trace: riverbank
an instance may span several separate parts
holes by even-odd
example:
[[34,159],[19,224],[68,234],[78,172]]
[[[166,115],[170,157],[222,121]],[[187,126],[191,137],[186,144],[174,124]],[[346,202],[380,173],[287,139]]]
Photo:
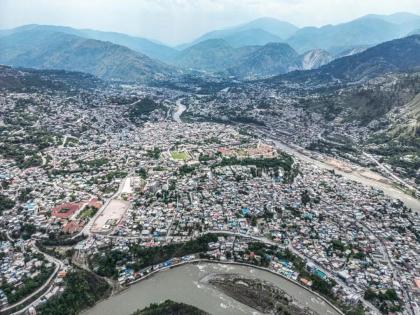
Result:
[[315,166],[323,169],[332,170],[337,174],[342,176],[348,179],[376,189],[382,190],[384,194],[393,199],[398,199],[402,201],[406,207],[411,209],[420,214],[420,200],[408,194],[396,187],[393,183],[385,181],[381,179],[376,179],[372,174],[382,177],[381,175],[375,173],[368,169],[364,169],[360,167],[345,169],[328,161],[315,158],[312,153],[300,147],[292,146],[273,138],[269,135],[264,135],[267,139],[269,141],[273,142],[277,148],[298,158],[299,160],[310,163]]
[[191,315],[211,315],[193,306],[182,303],[178,303],[170,300],[166,300],[165,302],[157,304],[152,304],[148,307],[137,311],[130,315],[163,315],[161,314],[170,315],[188,314]]
[[[195,259],[156,270],[145,276],[130,283],[127,288],[112,296],[84,313],[90,315],[111,315],[110,310],[116,308],[118,304],[129,302],[127,308],[131,307],[134,311],[151,303],[155,303],[168,299],[193,305],[209,313],[228,314],[251,314],[254,310],[230,298],[201,282],[206,275],[202,274],[201,270],[208,270],[207,275],[213,273],[222,273],[226,271],[254,277],[271,282],[295,298],[303,305],[321,314],[328,314],[343,315],[342,311],[326,299],[317,293],[295,281],[266,268],[237,262],[224,262],[202,259]],[[142,293],[144,298],[139,302],[138,293]],[[186,290],[179,292],[179,284]],[[212,303],[206,302],[210,295]]]
[[178,123],[182,123],[181,119],[180,118],[182,114],[186,109],[187,107],[181,103],[182,99],[178,99],[176,102],[177,108],[175,112],[173,114],[173,119]]
[[310,310],[301,306],[285,292],[271,283],[257,279],[241,276],[234,274],[224,273],[210,276],[207,282],[209,283],[225,294],[244,304],[249,306],[265,314],[283,314],[306,315],[320,315]]

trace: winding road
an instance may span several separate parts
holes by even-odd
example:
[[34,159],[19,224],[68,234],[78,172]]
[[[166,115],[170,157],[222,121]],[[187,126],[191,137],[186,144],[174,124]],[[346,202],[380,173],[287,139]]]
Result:
[[[57,277],[58,271],[64,267],[64,263],[61,261],[43,252],[33,243],[33,247],[36,252],[44,255],[47,260],[55,265],[55,269],[54,270],[46,282],[40,287],[32,293],[21,300],[0,310],[0,313],[7,313],[11,311],[14,312],[11,314],[22,314],[32,306],[36,301],[40,301],[49,291],[53,283],[53,280]],[[29,301],[29,304],[15,312],[13,310],[24,304]],[[37,297],[35,301],[31,301],[33,297],[41,293],[41,295]],[[7,233],[6,236],[11,239]]]

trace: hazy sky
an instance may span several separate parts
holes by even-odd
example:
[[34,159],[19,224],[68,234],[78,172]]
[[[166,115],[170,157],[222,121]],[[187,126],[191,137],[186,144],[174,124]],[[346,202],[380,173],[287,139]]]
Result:
[[258,17],[269,16],[288,21],[298,26],[334,24],[346,21],[370,13],[387,14],[404,11],[420,14],[420,0],[0,0],[0,28],[10,28],[28,23],[65,25],[80,28],[91,28],[103,30],[122,32],[154,39],[171,44],[181,43],[192,39],[210,30],[242,23]]

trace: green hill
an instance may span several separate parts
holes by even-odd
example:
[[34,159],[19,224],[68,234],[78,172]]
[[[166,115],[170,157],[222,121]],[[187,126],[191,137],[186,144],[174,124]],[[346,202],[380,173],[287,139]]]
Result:
[[83,38],[65,33],[34,29],[16,33],[6,36],[0,37],[0,63],[7,65],[40,69],[59,69],[73,71],[80,71],[92,74],[100,78],[110,80],[137,81],[146,81],[164,79],[177,74],[175,69],[161,62],[153,60],[146,56],[124,47],[107,42]]

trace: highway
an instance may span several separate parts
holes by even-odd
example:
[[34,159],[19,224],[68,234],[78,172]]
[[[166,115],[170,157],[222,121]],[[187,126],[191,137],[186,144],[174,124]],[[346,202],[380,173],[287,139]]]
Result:
[[365,152],[361,153],[366,157],[368,158],[376,164],[377,164],[380,169],[381,169],[397,182],[408,189],[415,192],[416,194],[420,194],[420,193],[416,188],[409,184],[404,181],[404,180],[397,176],[390,170],[381,163],[375,158],[371,155]]
[[[269,141],[270,141],[279,149],[294,156],[298,159],[323,169],[332,170],[336,173],[350,180],[358,182],[364,185],[372,187],[383,191],[385,195],[386,195],[393,199],[398,199],[402,201],[407,208],[411,208],[415,212],[420,213],[420,200],[407,194],[393,186],[392,184],[373,179],[362,175],[363,171],[373,172],[371,170],[363,168],[359,166],[353,166],[353,169],[349,173],[339,168],[327,163],[320,159],[313,157],[310,152],[300,147],[294,145],[292,146],[281,141],[277,135],[268,130],[253,129],[261,136],[264,137]],[[381,177],[379,173],[377,177]]]
[[[7,307],[0,310],[1,313],[9,311],[24,304],[29,301],[35,296],[42,292],[43,292],[37,299],[31,302],[27,305],[18,311],[12,314],[23,314],[26,310],[30,308],[31,305],[37,301],[40,301],[49,291],[58,273],[58,271],[64,267],[64,263],[61,261],[43,252],[36,246],[34,240],[32,244],[34,250],[38,253],[43,254],[47,260],[55,265],[55,268],[53,272],[45,283],[35,291],[23,299]],[[10,241],[10,235],[6,234]]]

